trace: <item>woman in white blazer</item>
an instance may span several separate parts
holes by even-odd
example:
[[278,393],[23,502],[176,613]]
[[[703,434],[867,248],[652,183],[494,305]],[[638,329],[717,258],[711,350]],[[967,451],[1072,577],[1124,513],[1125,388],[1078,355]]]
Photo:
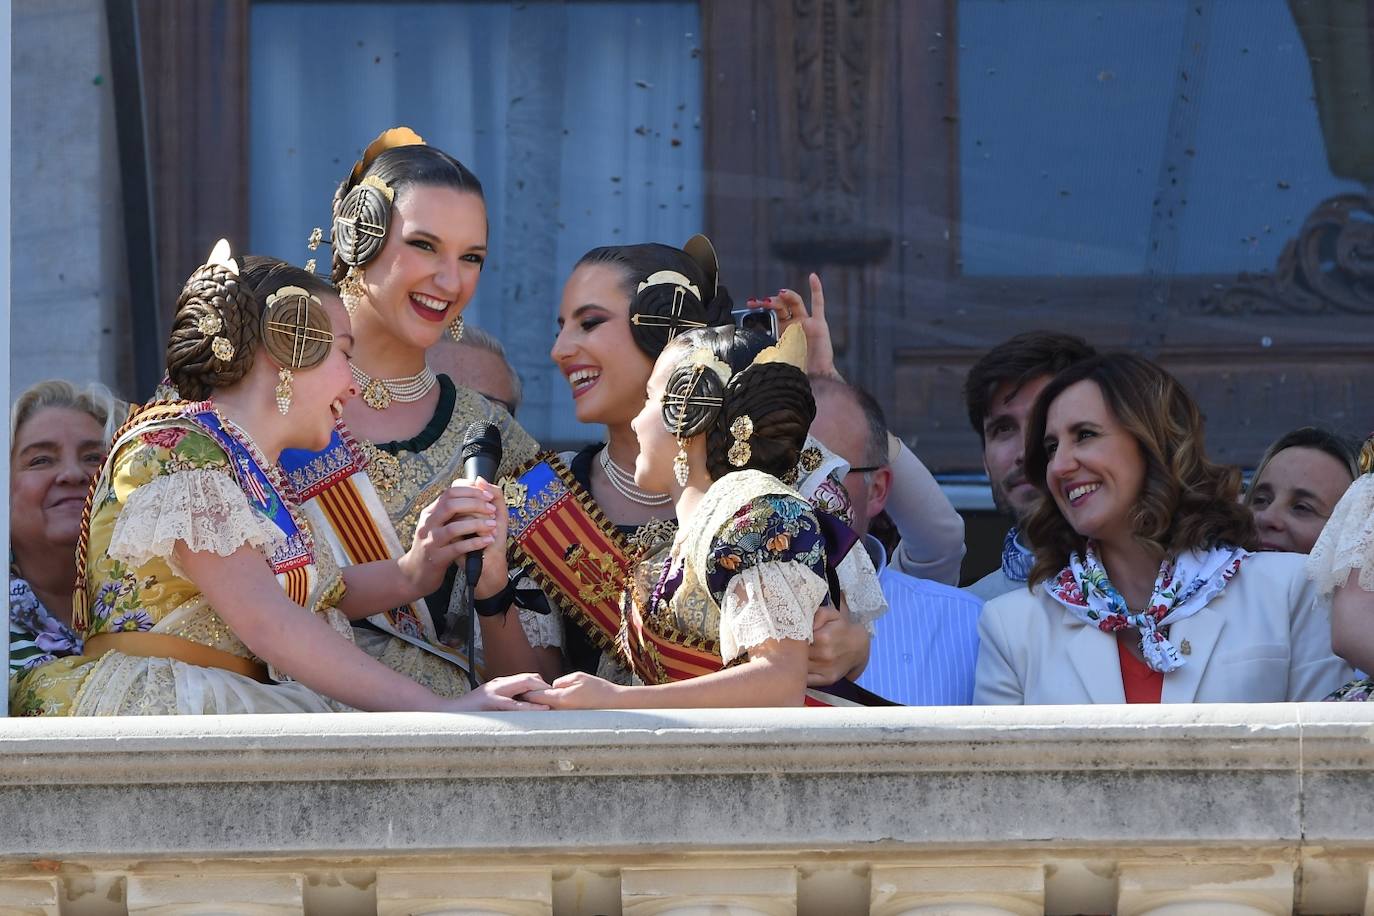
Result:
[[1056,376],[1039,395],[1027,428],[1026,475],[1043,497],[1023,529],[1036,557],[1028,587],[987,602],[981,618],[975,704],[1063,704],[1145,702],[1259,702],[1320,699],[1345,681],[1351,670],[1331,650],[1329,606],[1303,572],[1304,557],[1292,554],[1251,552],[1258,545],[1253,518],[1238,501],[1239,471],[1209,462],[1203,447],[1203,421],[1194,401],[1174,378],[1146,359],[1127,354],[1105,354],[1080,362]]

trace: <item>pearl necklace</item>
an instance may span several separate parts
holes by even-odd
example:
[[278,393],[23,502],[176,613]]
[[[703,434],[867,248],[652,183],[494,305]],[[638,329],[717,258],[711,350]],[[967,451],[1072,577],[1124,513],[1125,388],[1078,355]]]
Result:
[[609,444],[600,451],[600,464],[613,488],[623,497],[636,504],[648,507],[659,507],[669,504],[672,500],[671,495],[651,493],[635,485],[633,473],[622,468],[609,457]]
[[384,410],[394,402],[407,403],[418,401],[430,392],[437,383],[437,375],[427,364],[415,375],[392,379],[373,378],[361,369],[354,363],[350,363],[351,372],[361,391],[362,399],[366,405],[375,410]]

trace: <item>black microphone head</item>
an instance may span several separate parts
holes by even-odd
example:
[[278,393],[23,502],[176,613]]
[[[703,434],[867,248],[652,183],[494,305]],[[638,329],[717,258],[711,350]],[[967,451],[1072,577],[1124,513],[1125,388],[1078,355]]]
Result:
[[501,464],[503,450],[500,432],[496,425],[488,422],[476,421],[467,428],[461,453],[461,459],[465,463],[472,458],[482,456],[490,458],[497,467]]

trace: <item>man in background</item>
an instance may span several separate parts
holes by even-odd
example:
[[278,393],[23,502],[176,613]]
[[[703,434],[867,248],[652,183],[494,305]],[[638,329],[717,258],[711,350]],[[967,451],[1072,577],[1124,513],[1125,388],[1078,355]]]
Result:
[[996,507],[1015,522],[1004,540],[1001,566],[966,589],[984,602],[1026,585],[1034,554],[1019,539],[1019,529],[1039,498],[1038,492],[1024,477],[1025,431],[1031,409],[1039,393],[1058,372],[1096,353],[1092,345],[1074,335],[1035,331],[1018,335],[989,350],[970,370],[963,388],[970,421],[983,443],[983,461]]
[[[812,378],[817,412],[811,434],[855,468],[843,480],[854,514],[853,526],[873,561],[889,611],[875,622],[868,664],[857,684],[890,700],[907,705],[964,705],[972,702],[978,642],[977,621],[982,602],[952,586],[908,575],[889,565],[885,549],[868,531],[871,520],[882,511],[892,487],[888,432],[880,405],[867,392],[832,378]],[[823,608],[821,614],[838,615],[833,609]]]
[[431,368],[450,377],[455,384],[476,391],[514,416],[521,400],[522,388],[520,378],[509,362],[502,344],[488,333],[467,323],[461,341],[455,342],[446,334],[427,351],[426,358]]

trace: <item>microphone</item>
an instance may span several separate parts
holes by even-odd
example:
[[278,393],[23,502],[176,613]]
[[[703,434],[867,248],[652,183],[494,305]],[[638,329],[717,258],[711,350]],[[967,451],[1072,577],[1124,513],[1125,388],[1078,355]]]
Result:
[[[503,451],[499,429],[493,424],[479,421],[473,423],[467,428],[461,453],[464,478],[474,480],[480,477],[490,482],[495,482]],[[469,590],[475,588],[482,570],[482,554],[479,549],[466,554],[464,568]],[[498,512],[503,508],[498,505]]]

